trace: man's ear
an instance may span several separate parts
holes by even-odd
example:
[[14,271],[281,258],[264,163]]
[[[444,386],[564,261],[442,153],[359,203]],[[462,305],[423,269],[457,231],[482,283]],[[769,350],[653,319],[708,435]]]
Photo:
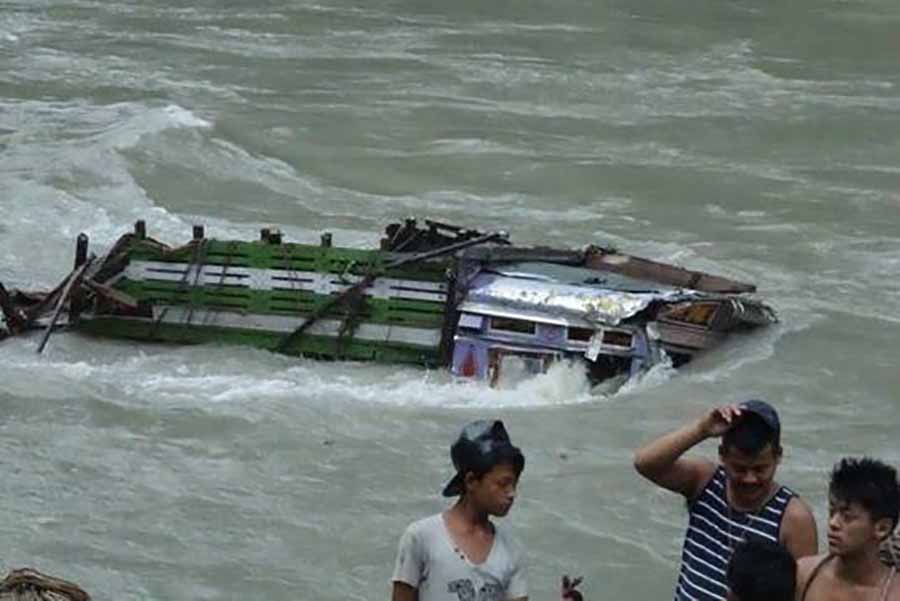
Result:
[[880,519],[875,522],[875,533],[879,541],[883,541],[892,533],[894,526],[894,522],[889,518],[885,517]]
[[718,452],[719,458],[720,460],[724,460],[727,456],[727,449],[724,444],[720,444],[718,447]]
[[478,481],[478,477],[476,476],[475,472],[471,471],[466,471],[463,477],[463,488],[466,492],[470,485],[474,485]]

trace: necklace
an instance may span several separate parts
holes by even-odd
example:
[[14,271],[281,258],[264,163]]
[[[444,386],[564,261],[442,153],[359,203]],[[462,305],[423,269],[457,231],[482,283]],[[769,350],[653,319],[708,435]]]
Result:
[[895,565],[887,568],[887,572],[881,582],[880,586],[880,590],[879,601],[886,601],[887,597],[893,577],[897,569]]
[[[778,489],[774,482],[772,482],[769,490],[763,500],[756,506],[744,511],[736,509],[732,506],[731,495],[726,487],[725,497],[727,512],[727,543],[730,556],[733,552],[735,547],[746,540],[746,534],[747,528],[752,520],[768,503],[774,496]],[[740,522],[735,518],[741,516]],[[771,492],[773,488],[776,492]]]
[[[727,530],[727,539],[729,554],[729,556],[733,554],[734,548],[739,544],[744,541],[744,535],[746,532],[746,523],[740,524],[736,524],[736,519],[735,511],[729,502],[727,509],[727,515],[728,519]],[[738,528],[743,528],[744,532],[740,537],[736,536],[735,532]]]

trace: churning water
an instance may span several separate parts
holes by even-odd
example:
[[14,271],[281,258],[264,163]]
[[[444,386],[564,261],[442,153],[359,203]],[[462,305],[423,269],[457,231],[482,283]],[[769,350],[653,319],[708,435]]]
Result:
[[348,363],[315,363],[242,348],[169,348],[55,335],[44,355],[36,356],[37,337],[0,343],[3,569],[29,565],[76,581],[99,599],[183,600],[220,599],[386,600],[397,539],[408,522],[444,507],[439,491],[450,474],[448,447],[462,423],[476,417],[502,417],[529,460],[516,506],[507,520],[527,548],[531,599],[552,599],[562,572],[585,575],[587,598],[656,601],[671,595],[685,519],[682,502],[640,480],[630,466],[634,447],[712,406],[758,395],[781,410],[787,453],[779,477],[812,502],[822,527],[827,469],[843,454],[870,453],[900,464],[897,353],[900,283],[900,70],[900,5],[886,0],[762,2],[721,0],[690,3],[558,0],[509,2],[322,1],[7,0],[0,5],[0,279],[9,287],[46,288],[70,270],[76,234],[86,232],[98,252],[143,218],[151,235],[172,244],[186,241],[195,222],[217,237],[253,238],[261,227],[279,226],[288,240],[313,242],[327,229],[341,246],[372,246],[387,222],[411,215],[510,231],[515,242],[576,247],[592,243],[753,282],[782,317],[778,326],[734,341],[677,373],[662,367],[618,390],[590,388],[579,370],[563,366],[500,390],[453,381],[443,372]]

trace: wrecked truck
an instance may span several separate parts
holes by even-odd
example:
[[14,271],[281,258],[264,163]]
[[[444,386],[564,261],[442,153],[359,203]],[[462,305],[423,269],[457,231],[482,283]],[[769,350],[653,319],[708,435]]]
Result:
[[680,365],[722,343],[727,337],[777,322],[773,308],[753,296],[755,285],[623,253],[609,246],[589,245],[577,250],[515,245],[504,231],[483,231],[427,220],[409,219],[388,225],[377,249],[335,247],[326,231],[317,245],[286,242],[278,229],[266,228],[254,240],[219,240],[206,237],[203,226],[194,226],[190,241],[172,247],[149,236],[142,220],[100,256],[90,253],[87,235],[78,236],[73,271],[53,290],[34,292],[0,287],[0,305],[4,317],[0,338],[42,331],[38,351],[43,351],[52,333],[62,329],[85,335],[172,344],[243,344],[290,355],[330,360],[374,361],[448,368],[457,376],[497,384],[510,364],[537,375],[559,361],[580,361],[594,382],[617,376],[636,376],[663,360]]

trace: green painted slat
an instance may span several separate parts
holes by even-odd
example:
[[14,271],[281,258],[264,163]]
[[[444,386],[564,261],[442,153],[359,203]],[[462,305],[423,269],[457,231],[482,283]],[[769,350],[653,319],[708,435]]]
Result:
[[[259,314],[296,315],[307,315],[332,298],[307,291],[270,291],[231,287],[219,288],[215,286],[198,287],[184,286],[177,282],[143,282],[123,279],[116,283],[115,288],[141,301],[157,304],[185,305],[197,308],[213,308]],[[440,327],[444,319],[444,303],[438,302],[398,299],[382,299],[367,297],[361,316],[365,322],[384,324],[412,325],[426,327]],[[346,311],[339,305],[324,316],[344,317]]]
[[[196,243],[163,252],[155,243],[135,238],[127,252],[130,259],[169,263],[195,263],[303,272],[313,272],[362,276],[372,273],[391,278],[430,282],[444,282],[453,259],[448,256],[386,270],[383,266],[403,256],[377,250],[338,248],[304,244],[206,240],[199,250]],[[237,286],[191,286],[189,282],[138,281],[121,279],[114,286],[143,303],[192,307],[197,310],[214,309],[241,313],[306,318],[333,298],[308,291],[286,290],[254,290]],[[284,333],[191,324],[155,323],[109,316],[81,322],[75,327],[96,335],[183,344],[210,343],[239,344],[274,350],[284,341]],[[289,354],[317,357],[432,365],[439,364],[438,348],[363,340],[351,338],[339,342],[336,338],[306,334],[297,338],[285,352]],[[367,297],[358,318],[361,323],[402,325],[411,327],[440,328],[443,324],[445,307],[443,302],[402,299],[379,299]],[[337,306],[323,314],[322,319],[346,317],[346,307]]]
[[[277,245],[263,242],[227,241],[208,239],[205,244],[204,257],[203,263],[210,265],[227,265],[268,269],[284,269],[296,271],[315,271],[326,273],[364,275],[372,271],[384,276],[433,282],[445,280],[447,268],[452,264],[449,258],[438,258],[398,267],[382,272],[383,266],[400,255],[396,253],[373,250],[338,248],[289,243]],[[131,260],[142,260],[181,263],[193,263],[195,254],[194,243],[163,253],[157,246],[137,239],[128,250]]]
[[379,273],[383,265],[381,254],[377,251],[373,251],[339,248],[321,248],[321,253],[317,262],[316,270],[323,273],[364,275],[370,273]]
[[[92,320],[79,322],[77,327],[80,331],[98,336],[181,344],[208,344],[213,343],[245,345],[274,351],[281,342],[282,336],[274,333],[214,327],[204,327],[176,324],[155,324],[150,322],[109,318],[100,318]],[[439,362],[437,349],[433,349],[371,341],[348,340],[338,349],[338,339],[308,335],[300,337],[283,352],[289,355],[414,364],[430,366],[437,366]]]
[[433,282],[446,282],[448,269],[452,268],[452,262],[448,259],[422,261],[411,265],[407,265],[387,270],[386,276],[399,279],[404,279]]

